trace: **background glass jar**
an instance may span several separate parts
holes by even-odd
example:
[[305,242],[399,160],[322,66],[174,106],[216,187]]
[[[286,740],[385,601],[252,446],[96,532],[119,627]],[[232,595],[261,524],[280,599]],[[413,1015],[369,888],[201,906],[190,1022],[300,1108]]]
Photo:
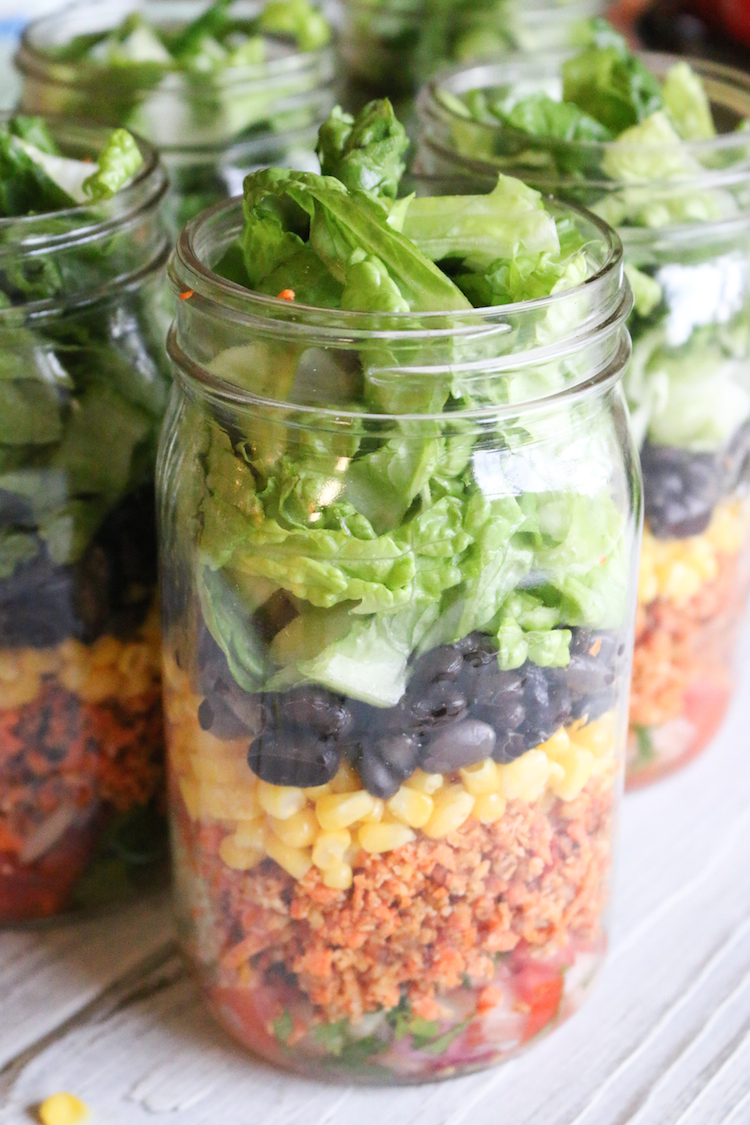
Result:
[[602,0],[534,0],[524,4],[514,0],[396,0],[343,0],[339,45],[353,101],[363,104],[372,98],[387,96],[394,100],[411,98],[425,81],[448,63],[493,58],[515,52],[526,53],[547,52],[585,41],[588,21],[604,13],[607,6]]
[[[629,324],[635,352],[624,383],[642,456],[646,525],[642,558],[631,709],[628,784],[643,784],[680,767],[706,746],[722,720],[732,692],[734,659],[750,580],[750,509],[748,458],[750,451],[750,133],[737,129],[750,115],[750,77],[714,64],[690,60],[710,96],[718,137],[650,150],[645,146],[549,141],[473,120],[459,102],[463,94],[525,82],[525,89],[559,90],[560,58],[459,71],[427,88],[420,103],[421,135],[418,163],[422,168],[463,173],[479,183],[491,183],[501,168],[540,188],[586,204],[618,227],[637,300]],[[668,56],[645,55],[648,65],[661,77],[677,60]],[[655,158],[659,167],[672,166],[672,179],[647,179]],[[605,172],[619,166],[629,168],[628,179],[609,179]],[[645,172],[640,180],[632,171],[635,160]]]
[[211,272],[243,229],[241,201],[232,201],[188,224],[171,261],[172,285],[194,295],[181,303],[168,343],[176,375],[158,466],[165,688],[175,880],[180,931],[210,1007],[233,1035],[266,1058],[302,1072],[350,1081],[411,1082],[452,1075],[498,1062],[581,1004],[604,952],[613,819],[625,740],[638,542],[640,483],[619,380],[629,352],[619,242],[605,226],[564,207],[587,241],[589,276],[585,284],[543,300],[468,313],[388,315],[318,310],[248,292]]
[[[160,690],[153,476],[157,436],[167,397],[165,264],[169,245],[158,214],[167,181],[154,149],[143,143],[144,163],[131,184],[107,201],[45,215],[0,219],[0,648],[0,924],[47,916],[69,907],[93,905],[134,890],[164,851],[163,816],[156,815],[163,749]],[[101,150],[105,130],[50,121],[52,133],[65,154],[81,159]]]
[[[218,200],[241,192],[244,176],[257,167],[271,164],[317,170],[315,151],[318,127],[333,106],[334,57],[330,47],[304,52],[281,38],[268,37],[268,57],[263,63],[222,69],[212,73],[165,71],[162,64],[146,63],[124,67],[92,62],[69,63],[55,59],[55,51],[77,36],[116,29],[134,8],[133,0],[95,0],[72,6],[33,22],[25,30],[15,62],[23,81],[19,105],[23,112],[60,115],[128,128],[148,139],[158,148],[172,183],[165,216],[174,236],[187,219]],[[145,0],[136,7],[147,22],[160,27],[191,22],[208,6],[207,0]],[[263,5],[236,0],[237,18],[251,18]]]

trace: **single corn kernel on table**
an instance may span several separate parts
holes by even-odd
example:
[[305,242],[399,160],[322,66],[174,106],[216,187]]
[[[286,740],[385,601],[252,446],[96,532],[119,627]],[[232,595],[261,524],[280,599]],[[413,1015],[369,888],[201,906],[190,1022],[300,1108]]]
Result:
[[100,919],[58,928],[0,933],[0,1122],[4,1125],[29,1125],[37,1105],[54,1092],[72,1092],[91,1108],[90,1125],[152,1125],[160,1119],[188,1125],[376,1125],[385,1120],[400,1125],[749,1125],[750,1115],[750,629],[744,644],[744,678],[732,711],[710,751],[675,777],[626,798],[610,958],[596,990],[584,1009],[564,1027],[517,1060],[475,1076],[434,1086],[393,1089],[329,1087],[277,1072],[241,1053],[203,1011],[174,941],[168,904],[160,898]]

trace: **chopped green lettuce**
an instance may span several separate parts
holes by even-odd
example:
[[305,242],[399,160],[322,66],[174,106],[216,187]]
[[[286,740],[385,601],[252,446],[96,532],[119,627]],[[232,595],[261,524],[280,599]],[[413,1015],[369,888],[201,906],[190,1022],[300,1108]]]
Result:
[[680,61],[669,70],[664,81],[662,91],[664,106],[681,138],[685,140],[699,140],[711,138],[716,132],[713,121],[709,100],[702,82],[686,61]]

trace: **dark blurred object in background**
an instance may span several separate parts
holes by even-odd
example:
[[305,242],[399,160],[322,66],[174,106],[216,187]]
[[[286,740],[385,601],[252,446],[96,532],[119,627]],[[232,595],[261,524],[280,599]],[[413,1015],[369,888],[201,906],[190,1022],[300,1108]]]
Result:
[[651,48],[712,59],[727,64],[750,70],[750,0],[657,0],[638,18],[637,31],[645,46]]

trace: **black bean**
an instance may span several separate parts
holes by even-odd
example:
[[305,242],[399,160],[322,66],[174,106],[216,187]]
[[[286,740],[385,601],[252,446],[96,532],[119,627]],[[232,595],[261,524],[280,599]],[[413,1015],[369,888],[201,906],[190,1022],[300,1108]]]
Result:
[[332,739],[318,738],[308,732],[292,728],[282,731],[269,727],[249,746],[248,763],[252,771],[263,780],[273,784],[306,788],[324,784],[334,777],[340,764],[341,752],[339,745]]
[[722,492],[724,472],[720,459],[712,453],[698,453],[667,446],[653,445],[647,441],[641,452],[644,486],[645,515],[649,528],[657,538],[683,538],[702,533],[709,524],[715,506]]
[[422,685],[446,680],[455,681],[458,677],[463,665],[463,657],[456,647],[448,645],[444,645],[430,651],[420,658],[415,665],[409,685],[412,691],[417,684]]
[[419,724],[428,727],[456,722],[465,716],[467,709],[467,699],[458,687],[449,681],[440,681],[427,686],[418,697],[409,703],[409,708]]
[[565,680],[569,691],[576,697],[585,695],[598,694],[612,688],[615,681],[615,668],[593,656],[587,655],[573,654],[565,670]]
[[523,667],[524,681],[524,702],[526,710],[526,716],[519,732],[526,738],[527,749],[547,740],[570,716],[572,705],[571,697],[564,680],[564,669],[542,668],[528,661]]
[[386,800],[396,793],[400,785],[400,779],[391,771],[386,763],[376,755],[371,753],[361,753],[355,763],[362,783],[369,793],[376,797]]
[[464,660],[471,667],[478,668],[490,664],[497,659],[497,645],[493,638],[485,634],[474,632],[457,642],[455,647],[461,652]]
[[404,780],[410,776],[418,766],[421,750],[419,741],[416,737],[406,734],[398,734],[380,740],[373,745],[371,753],[380,759],[399,780]]
[[490,665],[484,667],[480,675],[475,678],[474,693],[477,702],[501,708],[510,707],[523,698],[524,684],[523,675],[520,670],[501,670],[495,661],[494,667]]
[[498,739],[494,750],[492,756],[495,761],[499,763],[509,763],[524,754],[529,748],[523,735],[515,732],[509,732],[498,736]]
[[234,739],[249,735],[258,729],[257,724],[251,726],[235,713],[226,698],[218,694],[214,694],[211,698],[205,698],[198,707],[198,718],[201,728],[213,734],[217,739]]
[[435,773],[447,773],[475,763],[491,756],[495,748],[496,734],[491,725],[476,719],[466,719],[442,731],[433,737],[427,747],[421,765],[425,771]]
[[[278,706],[274,708],[283,720],[325,736],[340,735],[346,732],[352,725],[352,716],[345,706],[343,698],[335,695],[321,688],[307,687],[293,690],[277,696]],[[268,700],[266,695],[264,702]]]
[[571,712],[571,717],[576,720],[585,717],[589,721],[593,721],[608,711],[612,709],[616,701],[616,693],[614,689],[609,693],[598,695],[588,695],[575,700]]

